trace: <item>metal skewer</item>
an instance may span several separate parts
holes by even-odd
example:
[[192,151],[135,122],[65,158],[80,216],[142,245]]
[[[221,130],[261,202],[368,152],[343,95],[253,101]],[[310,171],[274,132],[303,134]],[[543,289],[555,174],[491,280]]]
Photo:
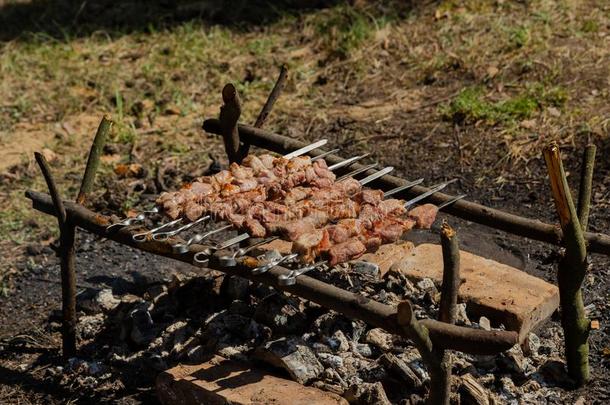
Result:
[[148,236],[158,231],[174,225],[177,224],[183,220],[183,218],[179,218],[177,219],[161,225],[153,229],[140,233],[133,235],[132,238],[135,242],[142,242],[146,241]]
[[383,197],[384,199],[392,195],[408,189],[420,184],[424,181],[424,178],[421,178],[399,187],[397,187],[384,193]]
[[153,233],[153,239],[156,241],[164,241],[171,237],[176,235],[183,231],[187,230],[211,218],[209,214],[194,221],[174,230],[170,231],[157,233]]
[[258,275],[262,274],[268,271],[272,268],[282,263],[293,259],[297,257],[298,255],[297,253],[294,253],[271,260],[270,262],[256,268],[252,270],[252,274]]
[[433,186],[431,189],[424,193],[410,200],[405,203],[405,208],[407,208],[412,205],[443,189],[453,182],[457,181],[457,179],[452,179],[452,180]]
[[226,267],[233,267],[237,265],[237,258],[245,255],[249,252],[258,247],[274,240],[278,239],[278,236],[271,236],[273,237],[266,238],[258,242],[246,247],[243,247],[237,250],[232,254],[228,256],[223,256],[219,258],[219,264]]
[[298,156],[305,154],[326,144],[328,142],[325,138],[321,140],[316,142],[299,149],[298,149],[283,156],[284,159],[291,159]]
[[338,182],[346,179],[346,178],[355,176],[363,172],[365,172],[378,166],[378,163],[375,163],[371,164],[355,170],[344,175],[336,179],[335,181]]
[[317,268],[318,267],[323,265],[327,263],[327,261],[320,261],[316,263],[297,269],[292,270],[287,274],[283,274],[278,277],[278,283],[283,286],[287,286],[294,285],[297,277]]
[[172,251],[175,253],[185,253],[189,251],[190,245],[196,244],[209,237],[219,232],[232,228],[231,224],[200,234],[196,234],[184,243],[180,243],[172,245]]
[[329,170],[334,171],[335,169],[350,165],[355,162],[369,156],[370,154],[371,153],[367,153],[347,159],[335,164],[328,167]]
[[326,157],[327,156],[335,153],[341,150],[339,149],[341,148],[338,148],[325,152],[321,154],[311,158],[311,160],[312,162]]
[[109,231],[113,228],[119,226],[129,226],[138,223],[143,222],[147,215],[147,214],[158,213],[159,209],[156,207],[151,208],[153,209],[143,211],[134,217],[127,218],[116,223],[107,226],[105,231]]
[[204,265],[209,262],[209,257],[216,251],[225,249],[244,240],[248,239],[251,235],[244,233],[232,238],[218,244],[212,245],[208,245],[204,250],[199,252],[194,255],[193,260],[195,264]]
[[437,207],[439,211],[443,208],[448,206],[452,204],[461,199],[465,198],[468,195],[464,194],[461,194],[443,203]]

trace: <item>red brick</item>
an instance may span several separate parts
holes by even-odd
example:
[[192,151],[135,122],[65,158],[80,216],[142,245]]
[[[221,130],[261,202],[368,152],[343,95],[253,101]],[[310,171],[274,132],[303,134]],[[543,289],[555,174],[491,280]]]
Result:
[[197,404],[216,405],[244,405],[263,404],[286,405],[307,405],[311,404],[332,405],[347,405],[347,401],[337,395],[320,390],[316,388],[303,386],[293,381],[277,377],[259,369],[252,368],[244,364],[235,362],[216,356],[206,363],[195,365],[179,365],[158,375],[156,384],[158,397],[164,405],[193,405]]
[[[522,341],[530,331],[546,321],[559,306],[559,292],[556,286],[513,267],[463,251],[461,251],[460,262],[460,276],[463,281],[459,290],[460,301],[466,302],[468,312],[487,317],[495,324],[502,323],[507,329],[517,331]],[[443,264],[441,245],[423,244],[418,246],[406,257],[392,267],[391,271],[401,272],[414,281],[418,281],[424,278],[431,278],[437,285],[441,285]]]

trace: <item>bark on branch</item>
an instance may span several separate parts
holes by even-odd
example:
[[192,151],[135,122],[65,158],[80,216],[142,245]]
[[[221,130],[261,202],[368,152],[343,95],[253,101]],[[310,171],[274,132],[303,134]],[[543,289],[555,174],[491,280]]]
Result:
[[458,239],[456,232],[444,221],[441,228],[441,241],[443,256],[443,265],[444,263],[441,297],[439,311],[439,321],[454,324],[456,320],[457,305],[457,301],[460,284],[460,255]]
[[219,118],[226,152],[230,163],[240,163],[244,156],[244,151],[245,147],[241,145],[237,124],[241,113],[241,104],[239,96],[234,85],[229,83],[222,89],[223,106],[221,106]]
[[275,103],[279,97],[285,85],[287,77],[287,69],[285,65],[281,65],[280,72],[278,78],[261,111],[260,112],[254,125],[255,128],[261,128],[265,122],[269,115]]
[[57,215],[60,234],[60,247],[59,252],[61,273],[62,295],[62,352],[65,358],[76,356],[76,287],[74,247],[75,229],[68,215],[47,162],[43,155],[36,151],[35,158],[43,175],[51,196],[52,204]]
[[445,357],[447,355],[444,351],[435,349],[427,328],[415,319],[411,304],[408,300],[400,302],[397,308],[397,317],[399,325],[403,328],[404,333],[414,344],[422,358],[430,375],[430,388],[427,400],[427,404],[434,405],[445,405],[449,404],[450,390],[450,384],[446,383],[450,380],[450,375],[451,371],[449,363]]
[[100,159],[109,133],[110,133],[113,123],[108,116],[104,116],[101,121],[92,144],[90,150],[86,167],[81,184],[80,190],[77,197],[76,202],[83,205],[88,195],[92,191],[94,184],[95,177],[99,164]]
[[583,156],[581,171],[578,205],[578,216],[583,232],[587,232],[591,195],[593,174],[596,151],[596,146],[592,144],[586,146]]
[[587,254],[585,241],[582,228],[574,205],[561,159],[559,148],[556,144],[552,144],[543,150],[550,179],[552,192],[564,236],[565,253],[559,263],[558,270],[558,281],[562,321],[564,333],[566,358],[569,374],[579,386],[583,385],[589,380],[589,370],[588,355],[589,351],[588,338],[590,323],[585,314],[582,296],[581,286],[587,270]]

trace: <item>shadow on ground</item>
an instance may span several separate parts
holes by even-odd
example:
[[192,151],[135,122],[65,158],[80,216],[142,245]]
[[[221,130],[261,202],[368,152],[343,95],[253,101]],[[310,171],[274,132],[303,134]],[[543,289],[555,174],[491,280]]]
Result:
[[104,0],[34,0],[30,1],[7,2],[0,1],[0,42],[24,37],[24,33],[64,39],[89,35],[97,31],[103,31],[123,34],[141,31],[149,31],[164,28],[190,20],[204,20],[208,22],[235,26],[267,24],[287,14],[333,5],[338,1],[310,0],[286,0],[274,1],[252,0],[207,0],[203,1],[189,0],[155,0],[151,1],[139,0],[124,0],[120,1]]

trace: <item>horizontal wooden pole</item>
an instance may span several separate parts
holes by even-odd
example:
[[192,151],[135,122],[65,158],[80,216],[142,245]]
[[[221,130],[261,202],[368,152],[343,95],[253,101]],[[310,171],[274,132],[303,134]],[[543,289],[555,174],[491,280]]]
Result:
[[[302,297],[352,318],[360,319],[373,326],[382,328],[392,333],[404,336],[404,332],[398,324],[396,307],[383,304],[361,295],[353,293],[304,275],[298,277],[295,286],[280,286],[277,278],[283,274],[287,274],[289,270],[279,266],[262,275],[253,275],[250,268],[244,264],[234,267],[223,267],[218,265],[215,260],[211,260],[209,268],[246,278],[256,282],[260,282]],[[452,325],[428,319],[420,321],[428,330],[435,347],[456,350],[473,354],[493,354],[502,352],[514,346],[518,340],[518,333],[511,331],[488,331]],[[95,213],[80,205],[66,201],[64,205],[69,219],[76,225],[90,232],[137,249],[192,264],[194,255],[205,247],[192,244],[190,252],[183,254],[172,253],[171,244],[177,242],[177,239],[171,239],[165,242],[151,241],[136,244],[131,237],[139,230],[135,227],[125,227],[115,232],[107,232],[106,228],[110,222],[108,217]],[[28,190],[25,195],[32,200],[33,208],[50,215],[57,216],[50,195]]]
[[[535,240],[546,242],[558,246],[562,246],[562,233],[560,227],[548,224],[541,221],[523,217],[461,199],[443,210],[457,217],[484,225],[513,234]],[[242,124],[238,127],[241,140],[256,146],[282,154],[297,149],[307,144],[304,142]],[[599,233],[586,232],[585,237],[590,251],[610,256],[610,236]],[[385,191],[404,185],[409,181],[398,177],[387,175],[370,184]],[[217,119],[208,119],[203,122],[203,130],[220,136],[220,126]],[[404,198],[411,198],[430,190],[425,186],[415,186],[397,195]],[[428,201],[438,205],[450,200],[453,196],[438,192],[429,197]],[[334,164],[345,160],[336,155],[330,155],[324,158],[329,163]],[[349,166],[351,170],[357,169],[364,166],[358,163]],[[312,157],[324,152],[318,150],[311,152]],[[375,170],[369,170],[368,174],[372,174]]]

